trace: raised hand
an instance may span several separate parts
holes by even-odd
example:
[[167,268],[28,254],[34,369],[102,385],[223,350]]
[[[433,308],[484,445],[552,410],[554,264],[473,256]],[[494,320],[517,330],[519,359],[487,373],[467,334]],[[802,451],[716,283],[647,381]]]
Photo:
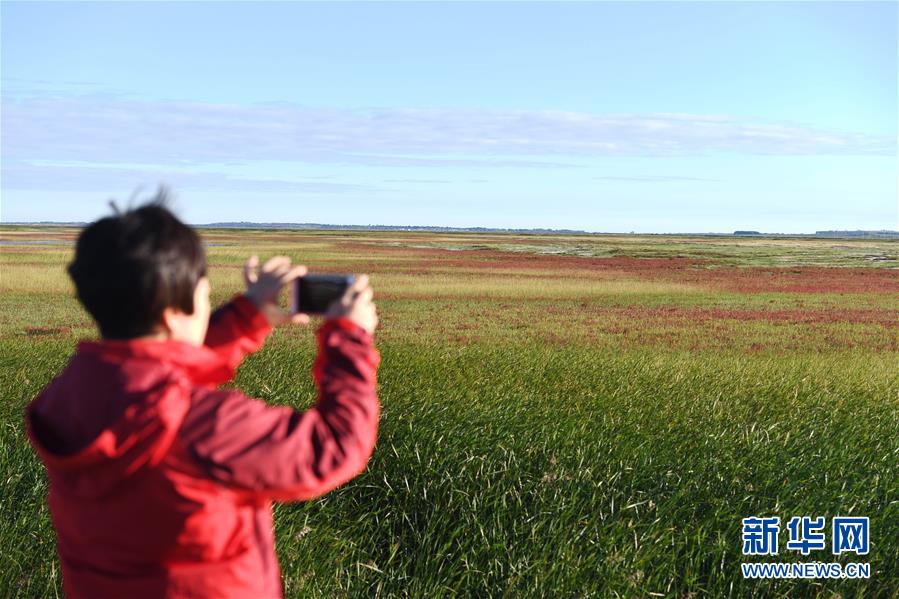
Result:
[[246,285],[245,295],[266,317],[272,326],[276,326],[289,323],[296,324],[308,324],[310,317],[306,314],[290,314],[278,305],[278,296],[283,288],[297,278],[304,276],[307,272],[307,268],[302,265],[291,265],[290,257],[282,256],[276,256],[267,261],[257,270],[259,262],[257,255],[252,255],[244,265],[244,277]]
[[353,284],[349,287],[341,298],[334,301],[329,307],[325,316],[329,318],[343,317],[353,321],[372,335],[378,323],[378,319],[375,305],[372,300],[373,296],[373,291],[369,284],[368,275],[359,275]]

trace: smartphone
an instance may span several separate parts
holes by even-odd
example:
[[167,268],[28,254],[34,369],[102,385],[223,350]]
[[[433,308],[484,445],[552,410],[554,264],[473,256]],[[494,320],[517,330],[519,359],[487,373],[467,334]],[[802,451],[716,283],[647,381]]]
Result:
[[346,290],[355,280],[354,275],[344,274],[308,274],[294,281],[292,309],[293,313],[320,314],[325,313],[332,302],[342,296]]

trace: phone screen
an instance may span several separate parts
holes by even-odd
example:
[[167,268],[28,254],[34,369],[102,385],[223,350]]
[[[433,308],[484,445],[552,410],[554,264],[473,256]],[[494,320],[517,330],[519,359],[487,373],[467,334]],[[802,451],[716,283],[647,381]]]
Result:
[[345,274],[309,274],[294,281],[293,311],[309,314],[320,314],[325,313],[331,303],[342,296],[347,288],[354,282],[354,276]]

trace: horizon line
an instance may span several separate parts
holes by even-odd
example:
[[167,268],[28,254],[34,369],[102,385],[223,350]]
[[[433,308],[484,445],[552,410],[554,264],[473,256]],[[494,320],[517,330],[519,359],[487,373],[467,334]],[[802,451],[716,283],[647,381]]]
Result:
[[[838,237],[842,236],[853,237],[874,236],[899,237],[899,230],[881,229],[835,229],[819,230],[807,233],[789,232],[766,232],[751,230],[735,230],[731,232],[662,232],[658,233],[633,231],[626,232],[598,231],[558,228],[511,228],[478,226],[460,227],[437,225],[394,225],[372,224],[365,225],[347,224],[238,221],[222,221],[206,223],[187,223],[190,227],[210,229],[220,228],[241,229],[266,229],[351,230],[425,232],[449,232],[516,233],[525,234],[529,233],[566,235],[600,235],[709,236],[748,237],[783,236],[821,237],[825,236]],[[0,219],[0,226],[83,226],[95,221],[20,221],[4,222]]]

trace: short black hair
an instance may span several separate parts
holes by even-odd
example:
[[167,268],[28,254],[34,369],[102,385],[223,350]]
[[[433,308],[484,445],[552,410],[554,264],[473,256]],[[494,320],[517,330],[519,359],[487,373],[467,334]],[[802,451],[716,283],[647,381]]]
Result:
[[136,208],[96,221],[83,230],[77,240],[75,258],[67,269],[77,289],[78,298],[96,322],[104,339],[127,339],[153,334],[168,306],[189,314],[194,312],[193,298],[197,283],[206,273],[205,252],[198,234],[182,222],[167,208],[168,192],[162,188],[152,200]]

